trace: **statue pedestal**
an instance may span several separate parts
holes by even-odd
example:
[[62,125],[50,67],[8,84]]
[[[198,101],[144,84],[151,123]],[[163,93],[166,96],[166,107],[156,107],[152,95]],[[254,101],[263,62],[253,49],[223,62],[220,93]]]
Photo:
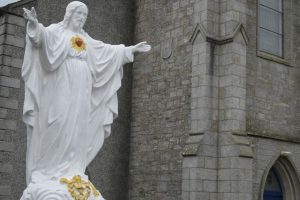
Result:
[[23,193],[21,200],[104,200],[104,199],[97,189],[93,185],[90,181],[84,180],[78,175],[69,180],[65,178],[61,178],[60,180],[51,180],[43,182],[29,184]]

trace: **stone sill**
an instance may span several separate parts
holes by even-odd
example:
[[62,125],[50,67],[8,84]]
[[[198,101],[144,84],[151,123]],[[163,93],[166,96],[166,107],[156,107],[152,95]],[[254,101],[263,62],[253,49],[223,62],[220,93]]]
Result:
[[246,132],[248,136],[258,137],[261,138],[270,139],[286,142],[288,142],[300,144],[300,140],[299,138],[289,137],[274,136],[262,133],[255,132],[249,131]]
[[274,55],[270,54],[266,52],[261,51],[257,51],[257,56],[264,59],[279,63],[280,64],[286,65],[286,66],[290,67],[294,67],[288,60]]

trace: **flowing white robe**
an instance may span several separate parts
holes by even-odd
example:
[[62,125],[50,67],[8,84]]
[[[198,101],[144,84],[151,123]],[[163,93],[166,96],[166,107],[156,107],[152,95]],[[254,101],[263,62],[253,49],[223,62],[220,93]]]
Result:
[[79,52],[72,48],[71,39],[75,34],[65,29],[60,22],[45,28],[40,24],[34,29],[27,27],[27,34],[25,56],[22,71],[22,76],[25,82],[25,94],[23,118],[27,126],[28,141],[27,150],[27,184],[43,182],[49,180],[58,180],[62,177],[71,177],[78,174],[84,176],[85,169],[95,156],[102,146],[104,139],[110,135],[111,125],[118,112],[117,91],[121,87],[122,67],[125,63],[134,61],[131,49],[122,45],[110,45],[93,39],[84,32],[78,35],[86,44],[86,50]]

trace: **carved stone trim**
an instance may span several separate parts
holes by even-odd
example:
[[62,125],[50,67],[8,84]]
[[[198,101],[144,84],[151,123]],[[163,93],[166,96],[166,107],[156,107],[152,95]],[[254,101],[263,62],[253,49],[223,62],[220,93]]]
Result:
[[186,141],[186,143],[183,149],[182,155],[185,157],[186,156],[196,156],[201,142],[204,136],[204,133],[192,133],[194,134],[190,134]]
[[173,39],[171,38],[170,38],[163,40],[161,43],[161,58],[166,59],[170,58],[173,52]]
[[253,147],[252,143],[248,141],[248,140],[245,136],[240,135],[232,134],[233,140],[237,146],[239,153],[239,157],[243,157],[252,158],[254,157],[253,148]]
[[246,31],[243,25],[244,24],[239,23],[236,27],[231,34],[224,36],[218,37],[220,36],[214,36],[208,33],[202,24],[197,23],[194,29],[189,41],[193,44],[199,33],[201,34],[203,38],[205,38],[206,41],[209,42],[213,43],[217,45],[221,45],[233,42],[235,37],[236,37],[237,33],[241,33],[246,44],[247,45],[249,41]]

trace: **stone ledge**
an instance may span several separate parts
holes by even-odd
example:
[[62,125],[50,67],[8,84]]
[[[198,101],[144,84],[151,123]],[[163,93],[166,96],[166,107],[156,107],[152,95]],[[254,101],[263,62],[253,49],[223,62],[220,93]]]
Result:
[[257,56],[263,59],[264,59],[275,62],[281,64],[285,65],[289,67],[296,67],[294,66],[286,59],[278,57],[269,53],[258,50],[257,51]]
[[[248,131],[246,132],[248,136],[256,137],[261,138],[275,140],[279,141],[288,142],[299,144],[300,144],[300,139],[296,137],[292,137],[288,136],[284,137],[279,135],[272,135],[271,133],[265,132],[258,132],[252,131]],[[286,134],[281,134],[284,135],[289,135],[285,133]]]

